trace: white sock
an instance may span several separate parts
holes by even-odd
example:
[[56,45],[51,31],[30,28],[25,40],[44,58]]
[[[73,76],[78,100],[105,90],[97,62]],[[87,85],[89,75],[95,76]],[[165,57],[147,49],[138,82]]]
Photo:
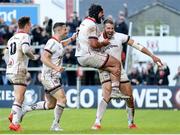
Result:
[[13,117],[12,122],[14,124],[19,124],[20,123],[20,119],[22,112],[22,108],[20,103],[16,102],[14,102],[12,108]]
[[107,103],[103,98],[98,106],[96,116],[96,121],[95,122],[96,124],[100,124],[100,123],[105,112],[108,104]]
[[25,110],[28,112],[34,110],[48,110],[48,107],[46,102],[45,101],[41,101],[39,102],[38,102],[30,106],[25,106]]
[[56,106],[54,110],[54,123],[59,123],[64,109],[65,105],[56,104]]
[[135,123],[134,122],[134,108],[131,108],[126,105],[127,115],[128,121],[128,125]]

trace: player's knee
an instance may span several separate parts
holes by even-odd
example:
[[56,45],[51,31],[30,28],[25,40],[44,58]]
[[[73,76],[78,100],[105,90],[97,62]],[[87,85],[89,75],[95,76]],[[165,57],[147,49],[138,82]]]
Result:
[[67,100],[65,96],[62,98],[63,105],[64,104],[68,103],[67,102]]
[[18,96],[20,95],[16,96],[15,101],[21,104],[22,104],[24,100],[24,96]]
[[56,105],[56,103],[51,103],[49,102],[47,103],[48,109],[54,109]]
[[108,87],[107,89],[107,86],[105,90],[104,88],[103,97],[106,102],[109,102],[111,93],[111,87]]

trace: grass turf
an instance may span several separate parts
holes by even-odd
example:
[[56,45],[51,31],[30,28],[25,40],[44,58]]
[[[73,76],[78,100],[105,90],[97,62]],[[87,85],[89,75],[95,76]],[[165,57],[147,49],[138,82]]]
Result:
[[[126,111],[122,109],[108,109],[105,114],[102,123],[102,129],[98,131],[94,131],[90,129],[95,119],[96,109],[66,109],[63,114],[61,123],[64,131],[59,132],[55,132],[49,131],[53,118],[53,110],[47,111],[35,111],[27,113],[23,120],[22,124],[23,130],[19,133],[26,134],[58,134],[56,133],[69,134],[175,134],[180,133],[180,111],[168,110],[136,110],[135,121],[139,129],[127,129],[127,122]],[[4,109],[0,108],[0,134],[11,134],[16,133],[8,130],[9,121],[7,120],[8,114],[9,116],[10,109]]]

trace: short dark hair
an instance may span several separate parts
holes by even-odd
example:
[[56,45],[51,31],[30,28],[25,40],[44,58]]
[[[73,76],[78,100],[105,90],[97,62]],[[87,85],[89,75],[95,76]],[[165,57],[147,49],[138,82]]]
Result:
[[98,15],[102,10],[103,12],[103,9],[101,5],[93,4],[92,4],[89,9],[88,13],[89,17],[95,18],[96,19]]
[[53,27],[53,32],[57,27],[61,27],[67,24],[63,22],[58,22],[56,23],[55,23]]
[[104,20],[103,24],[105,25],[105,24],[109,23],[113,25],[114,25],[114,24],[113,20],[109,19],[105,19],[107,20]]
[[30,23],[30,17],[26,16],[22,17],[18,20],[18,26],[20,29],[24,28],[26,24]]

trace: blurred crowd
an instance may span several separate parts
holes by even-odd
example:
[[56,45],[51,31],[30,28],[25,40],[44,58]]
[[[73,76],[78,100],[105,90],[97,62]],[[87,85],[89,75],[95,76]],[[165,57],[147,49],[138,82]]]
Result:
[[33,0],[0,0],[0,3],[33,3]]
[[[128,76],[131,81],[132,85],[168,85],[169,83],[168,77],[170,74],[169,66],[165,64],[163,68],[158,68],[152,62],[147,62],[144,67],[140,62],[138,66],[134,67],[129,72]],[[31,45],[37,48],[33,50],[35,53],[40,55],[44,46],[48,40],[52,35],[52,29],[53,21],[51,18],[45,17],[44,21],[42,26],[38,25],[33,25],[31,32]],[[12,19],[11,25],[7,25],[1,17],[0,19],[0,46],[5,45],[10,37],[17,31],[17,19]],[[127,9],[127,5],[125,2],[124,7],[124,11],[119,11],[117,19],[114,19],[112,15],[108,15],[107,17],[115,22],[115,31],[126,34],[128,34],[128,26],[126,22],[126,18],[128,13]],[[66,52],[63,61],[64,66],[69,67],[77,67],[77,61],[75,55],[74,57],[75,51],[75,41],[71,45],[66,48]],[[82,85],[96,85],[100,84],[98,75],[98,71],[85,71],[82,80]],[[71,36],[77,29],[81,22],[81,19],[78,17],[77,12],[73,12],[71,19],[67,21],[67,27],[68,33],[67,38]],[[66,86],[71,85],[76,85],[76,71],[66,71],[62,73],[63,84]],[[41,81],[40,79],[41,71],[29,71],[28,80],[29,84],[35,85],[39,85]],[[0,85],[4,85],[9,83],[5,75],[5,71],[0,71],[1,76],[0,77]],[[29,61],[29,67],[41,67],[42,63],[39,59],[35,61]],[[6,64],[3,58],[3,49],[0,49],[0,68],[6,68]],[[174,77],[174,80],[176,80],[176,85],[180,85],[180,68],[179,66],[177,73]],[[0,0],[0,2],[32,2],[32,0]],[[126,52],[126,45],[123,46],[122,61],[123,65],[125,64]]]
[[[34,49],[34,53],[41,55],[44,46],[48,40],[48,39],[52,37],[52,31],[53,21],[51,18],[45,17],[44,21],[42,26],[38,25],[36,25],[32,26],[31,33],[30,32],[31,38],[31,45],[32,45]],[[13,18],[11,24],[7,25],[4,20],[0,17],[0,47],[6,45],[8,40],[10,39],[17,30],[17,20]],[[77,66],[77,61],[75,55],[75,51],[74,47],[76,43],[74,41],[71,45],[65,48],[66,53],[65,54],[63,61],[64,66],[69,67],[73,67]],[[74,32],[76,32],[78,26],[80,25],[81,21],[77,16],[76,12],[74,12],[71,19],[67,22],[67,32],[68,34],[66,38],[71,37]],[[76,85],[76,76],[76,72],[72,72],[70,71],[68,72],[64,72],[62,73],[63,83],[66,85]],[[40,84],[40,74],[42,73],[35,71],[29,71],[28,78],[29,85],[30,84],[36,85]],[[42,65],[40,58],[39,59],[34,61],[30,60],[28,66],[29,67],[41,67]],[[4,60],[4,52],[3,54],[4,49],[0,49],[0,68],[6,68],[6,64]],[[5,75],[5,71],[0,71],[1,76],[0,77],[0,85],[9,83]]]
[[153,64],[155,63],[148,62],[145,66],[138,67],[134,67],[132,68],[130,74],[129,72],[128,76],[131,81],[132,85],[141,85],[139,84],[144,85],[169,85],[169,82],[168,77],[170,74],[170,70],[166,63],[165,62],[163,67],[156,67],[158,66]]

